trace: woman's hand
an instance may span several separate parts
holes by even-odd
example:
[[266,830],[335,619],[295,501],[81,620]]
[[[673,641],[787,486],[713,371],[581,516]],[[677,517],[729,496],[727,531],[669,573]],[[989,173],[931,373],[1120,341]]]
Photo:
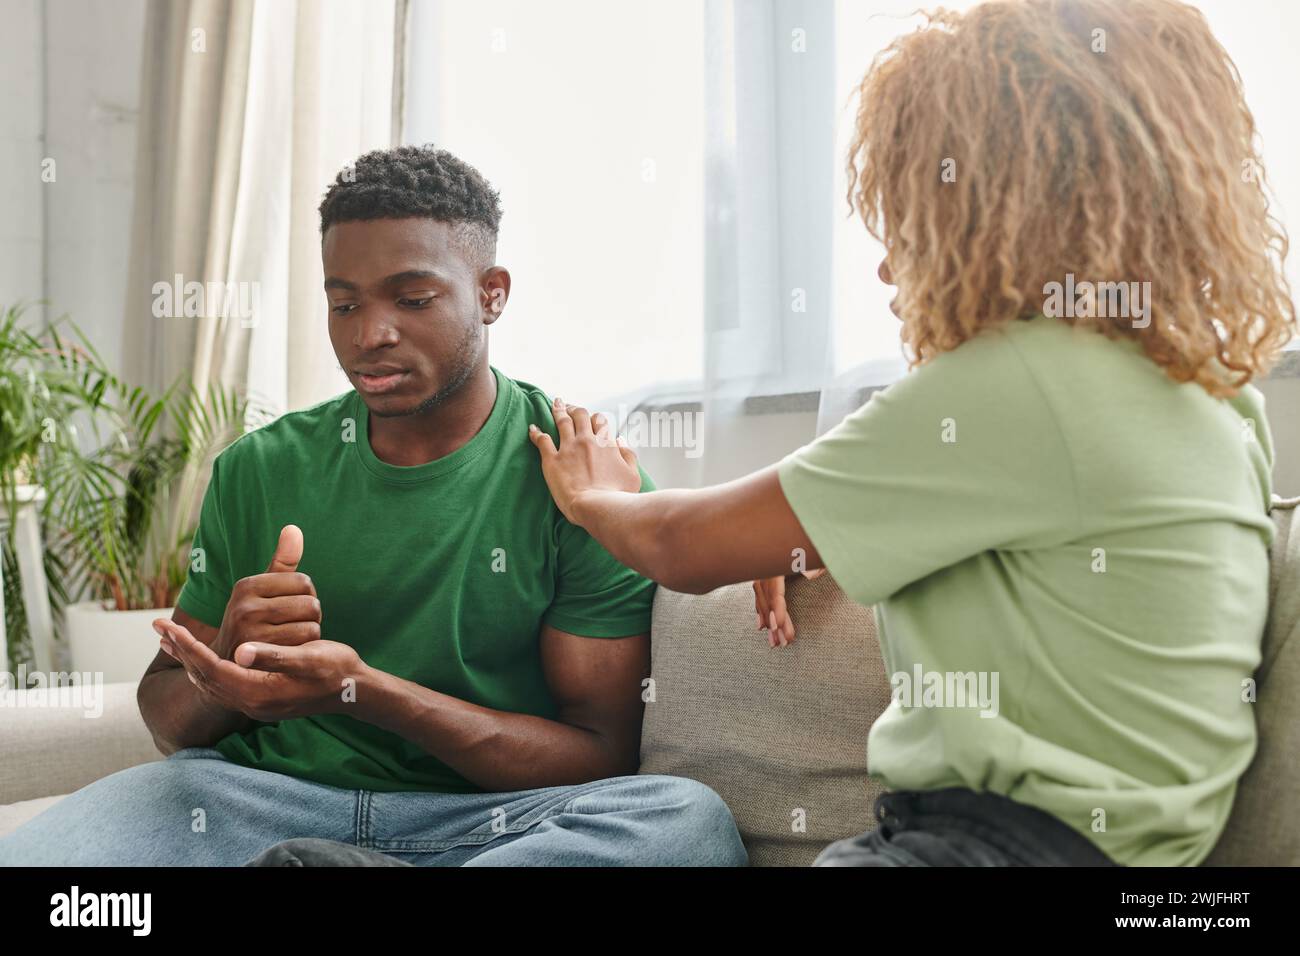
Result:
[[558,398],[553,402],[553,413],[560,440],[557,450],[550,436],[535,425],[529,425],[529,437],[540,453],[545,480],[560,511],[571,523],[580,526],[578,503],[584,494],[593,491],[638,492],[642,485],[635,453],[620,438],[616,441],[611,438],[607,420],[602,414],[590,415],[585,408],[567,405]]
[[[759,630],[768,629],[770,647],[785,646],[793,642],[795,635],[794,625],[789,615],[785,599],[786,576],[780,576],[753,581],[752,585],[755,593],[755,603]],[[802,572],[805,578],[812,579],[824,573],[824,567],[811,571]]]
[[778,576],[754,581],[752,585],[755,593],[755,602],[758,630],[768,629],[769,645],[773,647],[784,646],[793,640],[794,634],[793,624],[789,618],[785,602],[785,576]]

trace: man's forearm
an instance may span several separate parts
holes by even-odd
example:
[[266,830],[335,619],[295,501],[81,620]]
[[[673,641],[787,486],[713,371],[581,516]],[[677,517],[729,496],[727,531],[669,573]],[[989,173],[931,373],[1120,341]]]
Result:
[[142,679],[136,696],[141,714],[160,752],[167,754],[189,747],[209,747],[230,733],[249,729],[256,723],[244,713],[212,707],[204,702],[189,679],[184,668],[168,666],[149,671]]
[[411,741],[476,785],[497,792],[574,784],[636,772],[638,751],[591,730],[535,716],[494,710],[443,694],[388,673],[369,668],[357,681],[355,711],[342,710]]

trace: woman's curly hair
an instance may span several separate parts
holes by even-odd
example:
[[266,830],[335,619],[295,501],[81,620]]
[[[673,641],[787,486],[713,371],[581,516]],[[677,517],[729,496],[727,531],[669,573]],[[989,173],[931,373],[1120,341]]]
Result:
[[1267,371],[1296,330],[1296,314],[1282,266],[1289,246],[1285,228],[1269,212],[1266,181],[1238,71],[1198,10],[1174,0],[990,0],[961,15],[942,10],[927,14],[928,23],[880,52],[858,87],[855,130],[847,164],[850,204],[887,251],[908,358],[915,365],[956,347],[985,328],[1044,311],[1049,282],[1150,282],[1150,323],[1143,329],[1121,318],[1072,318],[1113,338],[1135,339],[1175,382],[1195,381],[1221,397]]

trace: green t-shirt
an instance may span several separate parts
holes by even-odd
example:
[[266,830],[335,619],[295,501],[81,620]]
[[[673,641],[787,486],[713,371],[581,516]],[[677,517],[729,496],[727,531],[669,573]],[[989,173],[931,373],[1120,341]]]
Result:
[[[211,626],[219,626],[235,580],[266,571],[283,525],[296,523],[304,533],[304,554],[298,569],[311,576],[322,605],[322,638],[352,645],[367,664],[443,693],[493,709],[548,717],[556,715],[538,655],[542,624],[583,637],[611,638],[648,633],[654,585],[616,562],[593,538],[561,517],[549,493],[527,431],[530,422],[556,436],[549,398],[532,385],[513,381],[495,370],[498,396],[486,424],[469,442],[451,454],[423,465],[396,466],[377,459],[368,439],[368,411],[355,390],[279,419],[232,442],[214,462],[193,546],[203,549],[206,570],[190,573],[177,605]],[[480,789],[410,741],[348,715],[320,715],[263,724],[217,742],[219,752],[238,763],[352,790],[472,792]]]
[[[875,607],[880,643],[895,697],[868,734],[869,769],[891,789],[973,788],[1043,809],[1083,834],[1118,863],[1191,866],[1207,857],[1227,821],[1238,780],[1256,750],[1255,715],[1244,688],[1258,664],[1267,611],[1271,443],[1260,392],[1248,386],[1234,400],[1216,400],[1196,384],[1176,384],[1134,344],[1040,316],[985,333],[915,369],[818,440],[782,460],[779,472],[784,493],[830,571],[850,598]],[[980,675],[989,709],[978,704]]]

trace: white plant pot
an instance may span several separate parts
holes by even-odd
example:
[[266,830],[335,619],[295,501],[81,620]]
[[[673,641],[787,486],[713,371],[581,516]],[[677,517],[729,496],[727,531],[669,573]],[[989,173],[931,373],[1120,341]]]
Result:
[[158,652],[160,639],[150,624],[156,618],[172,618],[173,608],[119,611],[97,600],[74,603],[65,607],[65,625],[68,638],[72,669],[79,672],[102,673],[104,683],[139,680]]

